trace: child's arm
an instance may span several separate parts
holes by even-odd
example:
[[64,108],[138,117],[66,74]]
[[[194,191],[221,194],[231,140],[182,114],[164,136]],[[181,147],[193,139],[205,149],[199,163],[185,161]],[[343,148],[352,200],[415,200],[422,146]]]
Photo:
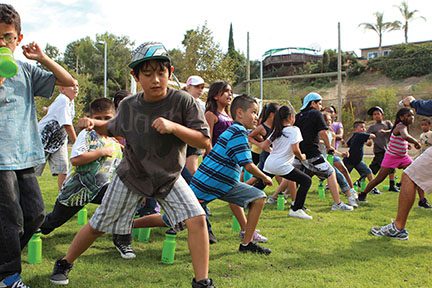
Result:
[[[206,111],[205,113],[205,117],[206,121],[209,126],[209,134],[211,138],[213,135],[213,131],[214,125],[218,120],[217,116],[212,112],[210,111]],[[212,148],[211,141],[210,144],[206,149],[205,154],[207,155],[210,151]]]
[[375,135],[371,133],[369,136],[369,138],[366,142],[366,144],[365,142],[366,146],[370,146],[368,147],[372,146],[373,142],[373,139],[377,138],[376,137]]
[[37,61],[44,66],[53,73],[56,78],[56,85],[68,87],[75,85],[76,81],[63,67],[54,61],[44,53],[37,43],[33,42],[29,44],[22,46],[24,56],[29,59]]
[[253,144],[254,144],[259,147],[263,149],[262,145],[263,145],[262,141],[258,141],[257,142],[256,137],[258,137],[262,138],[262,133],[261,133],[263,129],[262,125],[259,125],[258,127],[251,131],[248,135],[248,141]]
[[63,126],[65,129],[67,133],[69,138],[71,141],[71,143],[74,143],[75,142],[77,137],[74,127],[71,125],[63,125]]
[[185,143],[193,147],[207,150],[211,145],[210,139],[199,131],[189,128],[177,123],[173,122],[162,117],[159,117],[153,121],[152,126],[155,129],[161,134],[173,134]]
[[265,185],[270,186],[273,184],[272,179],[262,172],[255,164],[251,162],[245,165],[244,168],[256,178],[258,179],[258,178],[262,180],[263,181]]
[[[85,117],[78,120],[78,126],[83,129],[87,129],[89,130],[94,129],[99,135],[106,136],[110,136],[108,132],[108,122],[110,121],[92,119],[90,118]],[[114,136],[119,136],[117,135],[111,135]]]
[[327,132],[327,130],[321,130],[320,132],[319,130],[319,135],[322,140],[323,140],[327,150],[328,151],[334,150],[332,151],[336,150],[335,149],[331,144],[328,137]]
[[299,146],[299,142],[297,143],[291,144],[291,147],[294,155],[301,161],[306,160],[306,158],[305,154],[302,153]]
[[74,157],[70,159],[72,165],[75,166],[81,166],[92,162],[102,157],[111,157],[114,151],[112,147],[102,147],[102,148],[87,152],[81,154],[81,155]]
[[420,149],[421,147],[420,143],[413,137],[408,133],[408,130],[406,126],[402,124],[403,125],[400,125],[398,124],[399,127],[396,127],[395,130],[398,129],[399,133],[403,139],[404,139],[410,143],[414,144],[414,146],[416,149]]

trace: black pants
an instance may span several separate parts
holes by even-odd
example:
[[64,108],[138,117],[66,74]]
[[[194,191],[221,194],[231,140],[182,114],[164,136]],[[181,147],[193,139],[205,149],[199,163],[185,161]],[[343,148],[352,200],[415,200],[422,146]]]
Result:
[[[45,235],[50,233],[57,228],[61,226],[69,220],[85,206],[66,206],[62,204],[57,200],[56,200],[53,211],[47,214],[43,223],[40,228],[43,235]],[[126,245],[131,244],[132,238],[130,234],[123,235],[113,234],[113,241],[119,243]],[[90,202],[96,204],[100,204],[104,196],[107,189],[108,185],[104,185],[98,195]]]
[[39,227],[43,220],[44,216],[44,205],[40,189],[33,168],[21,170],[0,171],[0,280],[10,275],[17,273],[21,273],[21,251],[27,244],[34,233]]
[[[295,211],[303,208],[305,201],[307,193],[312,183],[311,177],[295,167],[291,172],[285,175],[280,175],[285,179],[290,180],[296,182],[299,187],[298,188],[294,205],[290,208]],[[254,186],[259,189],[263,190],[266,186],[262,180],[259,180]],[[269,173],[263,172],[271,178],[275,176]]]

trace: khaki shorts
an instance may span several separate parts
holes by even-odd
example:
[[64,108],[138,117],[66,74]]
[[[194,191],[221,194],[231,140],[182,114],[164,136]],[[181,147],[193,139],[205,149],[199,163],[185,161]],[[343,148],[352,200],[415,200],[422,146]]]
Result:
[[414,162],[404,170],[404,173],[408,175],[413,182],[423,190],[428,193],[432,193],[432,172],[431,168],[432,162],[432,147],[423,152],[420,156],[414,160]]
[[65,141],[65,142],[56,152],[52,153],[46,153],[45,151],[45,158],[46,162],[35,167],[35,172],[36,176],[41,176],[44,170],[47,161],[49,163],[51,174],[54,176],[61,174],[67,174],[68,172],[68,162],[69,164],[68,155],[68,150],[67,141]]

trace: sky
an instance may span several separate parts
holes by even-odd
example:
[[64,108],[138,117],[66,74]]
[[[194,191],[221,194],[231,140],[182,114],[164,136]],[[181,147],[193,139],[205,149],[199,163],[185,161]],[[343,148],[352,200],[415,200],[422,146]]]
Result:
[[[337,49],[338,41],[337,24],[341,24],[341,48],[345,51],[354,51],[360,56],[360,48],[379,46],[377,33],[358,27],[363,22],[375,23],[374,12],[384,12],[384,21],[403,20],[397,7],[403,0],[363,0],[359,1],[343,0],[319,0],[297,1],[288,0],[248,1],[222,0],[209,1],[181,0],[122,0],[118,1],[106,0],[6,0],[5,3],[12,4],[21,15],[23,39],[22,44],[35,41],[43,47],[48,43],[57,47],[63,52],[65,48],[70,42],[89,36],[95,40],[95,34],[112,33],[118,36],[128,36],[136,45],[148,41],[161,41],[167,49],[182,48],[181,42],[187,30],[194,29],[207,23],[207,27],[212,31],[215,42],[219,43],[225,53],[228,45],[229,26],[233,25],[235,48],[246,55],[247,47],[247,32],[250,36],[250,60],[258,60],[268,49],[290,47],[305,47],[325,49]],[[432,0],[408,0],[409,10],[419,10],[418,16],[424,16],[427,20],[418,19],[409,23],[409,41],[419,41],[432,40]],[[403,31],[394,31],[383,34],[383,45],[397,44],[404,41]],[[24,59],[21,53],[16,53],[17,59]]]

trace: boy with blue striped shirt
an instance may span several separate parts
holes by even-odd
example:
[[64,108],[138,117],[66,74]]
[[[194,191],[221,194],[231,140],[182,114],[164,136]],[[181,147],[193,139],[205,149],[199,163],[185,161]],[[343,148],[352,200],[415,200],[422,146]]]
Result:
[[271,253],[270,249],[262,247],[252,242],[254,232],[264,205],[266,196],[263,191],[244,183],[240,182],[240,177],[241,167],[243,167],[250,173],[256,177],[263,180],[266,185],[272,185],[272,180],[253,164],[251,153],[248,143],[247,130],[255,128],[257,121],[258,106],[256,101],[252,98],[246,95],[242,95],[235,98],[231,105],[230,111],[235,123],[221,134],[216,144],[207,157],[206,156],[191,180],[190,186],[201,203],[206,204],[216,199],[218,199],[244,207],[249,209],[247,220],[247,224],[245,235],[239,248],[239,252],[249,252],[267,255]]

